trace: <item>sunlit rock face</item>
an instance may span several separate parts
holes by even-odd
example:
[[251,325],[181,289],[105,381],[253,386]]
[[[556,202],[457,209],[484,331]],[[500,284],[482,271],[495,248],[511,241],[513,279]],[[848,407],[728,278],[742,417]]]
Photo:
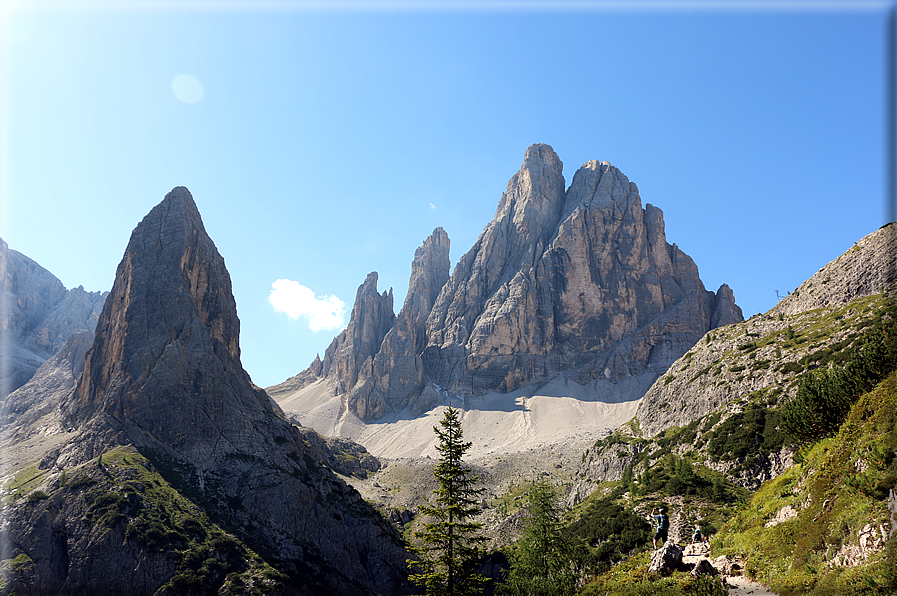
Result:
[[423,357],[427,374],[439,385],[463,393],[505,392],[565,373],[583,383],[602,376],[614,382],[648,371],[661,371],[713,326],[742,320],[733,296],[722,289],[718,297],[704,289],[693,261],[675,245],[666,242],[662,211],[649,204],[643,208],[637,187],[608,162],[589,161],[577,171],[569,188],[565,192],[561,163],[549,146],[536,144],[528,149],[521,170],[510,181],[493,220],[486,228],[473,248],[461,259],[430,314],[427,326],[429,345]]
[[0,340],[3,344],[0,350],[0,400],[26,383],[43,363],[59,350],[74,331],[94,329],[105,298],[106,292],[86,292],[83,287],[67,290],[59,279],[31,259],[8,247],[7,243],[0,239],[0,333]]
[[[40,465],[56,470],[71,469],[117,446],[133,446],[151,461],[170,484],[188,492],[193,500],[226,528],[282,568],[294,586],[319,586],[307,593],[399,593],[406,554],[394,529],[349,487],[316,461],[302,431],[291,423],[264,391],[253,385],[240,360],[239,321],[224,260],[205,231],[197,208],[187,188],[177,187],[145,217],[132,234],[96,328],[96,336],[85,358],[79,383],[61,404],[61,422],[75,437],[46,456]],[[56,511],[68,511],[36,530],[27,527],[27,510],[13,520],[10,532],[23,553],[49,552],[63,535],[68,569],[61,576],[55,568],[37,569],[39,578],[63,577],[64,584],[39,586],[48,593],[98,581],[88,565],[112,547],[83,528],[77,503],[64,503]],[[160,565],[138,592],[131,592],[133,579],[109,577],[108,593],[152,593],[170,578],[170,568]],[[138,568],[151,558],[131,543],[115,556],[130,557],[122,567]],[[36,562],[57,567],[59,561]]]
[[[431,392],[421,396],[425,383],[423,364],[420,356],[427,344],[426,321],[440,290],[448,278],[450,241],[444,230],[438,227],[416,251],[406,300],[394,323],[383,336],[382,343],[374,346],[355,382],[348,392],[348,408],[363,419],[374,419],[409,406],[417,413],[429,409]],[[348,329],[355,329],[358,321],[354,312]],[[356,308],[363,303],[357,300]]]
[[[479,395],[494,391],[503,393],[564,375],[583,385],[597,379],[615,383],[647,373],[659,375],[711,328],[743,320],[731,290],[725,284],[715,293],[705,290],[694,262],[674,244],[667,244],[662,210],[649,204],[643,207],[637,186],[608,162],[589,161],[578,170],[566,190],[562,162],[549,145],[539,144],[527,148],[521,170],[511,178],[493,219],[448,277],[448,238],[438,229],[417,252],[405,307],[393,325],[382,311],[392,293],[377,294],[375,273],[360,288],[349,326],[328,349],[323,368],[315,365],[272,391],[286,394],[323,377],[335,394],[347,394],[346,408],[362,420],[372,420],[410,405],[412,415],[426,410],[441,400],[433,387],[460,394]],[[439,272],[419,276],[420,271]]]

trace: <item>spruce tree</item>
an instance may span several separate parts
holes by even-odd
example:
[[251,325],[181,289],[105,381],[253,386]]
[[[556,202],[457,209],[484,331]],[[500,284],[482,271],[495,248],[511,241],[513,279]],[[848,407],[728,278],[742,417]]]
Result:
[[481,512],[479,498],[484,489],[475,487],[478,478],[461,460],[473,443],[463,441],[459,410],[449,407],[439,425],[433,428],[439,439],[439,460],[433,471],[438,487],[434,492],[432,501],[419,509],[436,521],[424,524],[424,530],[413,533],[421,544],[411,546],[410,550],[418,556],[420,560],[408,560],[409,567],[419,573],[412,573],[408,578],[414,583],[425,587],[428,596],[462,596],[480,594],[488,579],[476,572],[476,566],[484,553],[482,545],[486,538],[481,535],[482,524],[471,521]]
[[572,596],[576,591],[578,576],[575,563],[575,551],[568,537],[563,535],[562,511],[557,502],[556,490],[549,482],[533,483],[529,492],[527,512],[521,537],[510,556],[511,568],[507,573],[505,583],[499,587],[498,592],[501,596]]

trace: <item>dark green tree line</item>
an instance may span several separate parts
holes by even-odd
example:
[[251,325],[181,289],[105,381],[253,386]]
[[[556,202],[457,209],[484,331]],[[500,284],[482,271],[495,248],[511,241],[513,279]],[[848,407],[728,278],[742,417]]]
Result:
[[891,372],[897,369],[897,342],[894,338],[895,328],[880,329],[869,335],[843,367],[835,367],[807,372],[800,378],[797,393],[782,406],[781,428],[795,444],[811,443],[836,433],[846,417],[851,407],[862,394],[872,389]]

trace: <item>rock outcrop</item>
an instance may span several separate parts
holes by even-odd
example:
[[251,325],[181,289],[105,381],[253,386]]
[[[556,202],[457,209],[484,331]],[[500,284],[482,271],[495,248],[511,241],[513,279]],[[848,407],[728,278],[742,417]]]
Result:
[[55,276],[31,259],[9,248],[6,242],[0,239],[0,324],[0,341],[4,342],[0,354],[0,400],[5,399],[8,394],[22,386],[33,376],[38,367],[59,350],[75,330],[93,330],[107,293],[85,291],[83,287],[67,290]]
[[[84,361],[84,370],[76,389],[62,406],[62,421],[77,437],[45,458],[42,465],[56,471],[71,469],[121,446],[135,446],[171,485],[186,494],[220,524],[275,564],[287,575],[286,585],[301,593],[396,593],[403,589],[404,550],[394,528],[365,503],[357,493],[316,461],[302,430],[293,425],[265,392],[254,386],[240,362],[239,321],[224,260],[205,231],[195,203],[186,188],[177,187],[144,218],[134,231],[97,325],[95,340]],[[35,561],[37,576],[53,577],[55,572],[33,556],[61,541],[72,577],[82,577],[86,554],[105,549],[99,535],[77,544],[67,541],[67,524],[76,522],[67,516],[39,528],[11,527],[10,536],[18,551]],[[130,584],[104,586],[109,593],[131,591]],[[131,546],[125,531],[125,554]],[[87,589],[66,584],[65,589]],[[63,585],[42,588],[61,590]]]
[[[725,285],[716,293],[705,290],[693,261],[675,245],[667,244],[662,211],[649,204],[643,208],[638,188],[608,162],[589,161],[578,170],[566,191],[562,163],[550,146],[539,144],[528,147],[521,170],[511,178],[493,219],[448,277],[448,236],[439,228],[416,253],[407,301],[392,327],[385,306],[391,294],[378,295],[373,272],[360,288],[349,326],[326,351],[322,373],[337,394],[346,393],[348,410],[364,421],[411,406],[413,414],[423,412],[441,401],[434,388],[461,395],[481,395],[491,392],[505,393],[564,375],[581,385],[600,379],[614,384],[641,375],[659,375],[709,329],[743,320],[731,290]],[[308,371],[287,382],[294,390],[311,379]],[[285,386],[271,389],[279,395],[287,390]]]
[[323,375],[336,380],[336,390],[340,393],[346,393],[352,390],[359,381],[360,376],[362,380],[369,377],[373,358],[377,353],[388,331],[393,327],[395,321],[392,290],[379,294],[377,288],[378,276],[377,272],[371,272],[358,290],[350,318],[350,324],[333,341],[326,351],[321,369]]
[[711,577],[719,575],[719,572],[707,558],[702,558],[695,562],[694,566],[690,572],[691,577],[711,576]]
[[[796,393],[800,376],[808,370],[843,361],[843,352],[859,345],[866,332],[892,320],[897,312],[895,261],[897,250],[897,224],[890,224],[864,237],[841,256],[833,260],[767,313],[755,315],[746,321],[710,331],[648,389],[638,406],[635,418],[589,448],[584,455],[567,502],[571,505],[585,498],[603,482],[620,480],[629,465],[636,476],[645,471],[647,465],[669,453],[681,456],[687,454],[690,460],[725,475],[730,483],[753,491],[794,464],[794,450],[779,433],[777,413],[769,409]],[[742,448],[720,449],[727,436],[738,432],[752,439],[740,438]]]
[[890,223],[862,238],[844,253],[826,265],[777,304],[771,314],[792,315],[819,308],[838,306],[859,297],[872,295],[897,285],[897,223]]
[[867,313],[868,305],[850,307],[851,301],[875,295],[897,286],[897,224],[889,224],[863,238],[843,254],[826,265],[767,313],[754,316],[739,325],[710,333],[681,359],[671,365],[665,377],[649,389],[639,406],[637,416],[644,436],[652,436],[670,426],[684,426],[726,404],[774,386],[786,385],[795,374],[816,360],[798,366],[799,361],[810,357],[809,347],[821,353],[828,345],[846,341],[863,327],[857,323],[875,313]]
[[37,432],[51,433],[63,430],[56,415],[41,428],[37,423],[41,418],[56,413],[56,411],[72,393],[83,371],[85,356],[94,339],[94,332],[84,329],[72,331],[64,345],[49,359],[42,364],[28,382],[7,397],[2,413],[2,424],[8,435],[4,438],[13,442],[21,441]]
[[637,187],[608,162],[589,161],[578,170],[565,193],[561,161],[546,144],[529,147],[521,171],[511,179],[492,222],[459,263],[428,318],[428,347],[424,354],[425,369],[433,382],[460,393],[505,392],[568,372],[581,384],[600,377],[616,382],[646,371],[662,371],[713,326],[742,320],[731,294],[722,289],[717,296],[704,290],[694,262],[677,247],[666,243],[662,211],[649,204],[643,210]]
[[673,540],[669,540],[660,547],[652,552],[651,559],[648,569],[648,573],[657,573],[665,576],[670,574],[674,571],[682,564],[683,551]]
[[[406,300],[393,325],[382,337],[382,341],[374,352],[368,356],[370,360],[349,391],[347,401],[349,409],[361,419],[377,419],[387,413],[400,410],[419,398],[425,386],[423,363],[420,356],[426,346],[426,321],[438,294],[449,275],[449,237],[442,228],[437,228],[415,252]],[[355,309],[347,330],[358,328]],[[422,411],[430,401],[423,404],[415,402],[413,411]]]

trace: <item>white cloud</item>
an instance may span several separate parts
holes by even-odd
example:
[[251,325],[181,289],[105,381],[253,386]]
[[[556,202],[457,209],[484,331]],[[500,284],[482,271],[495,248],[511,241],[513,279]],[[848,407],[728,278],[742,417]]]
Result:
[[436,210],[436,206],[432,203],[429,204],[429,205],[432,210]]
[[344,326],[343,316],[346,310],[346,304],[336,296],[330,295],[322,297],[316,297],[313,291],[295,281],[284,279],[279,279],[272,283],[272,289],[269,296],[269,301],[276,311],[285,313],[290,319],[297,319],[304,316],[309,319],[309,327],[312,331],[333,330]]

